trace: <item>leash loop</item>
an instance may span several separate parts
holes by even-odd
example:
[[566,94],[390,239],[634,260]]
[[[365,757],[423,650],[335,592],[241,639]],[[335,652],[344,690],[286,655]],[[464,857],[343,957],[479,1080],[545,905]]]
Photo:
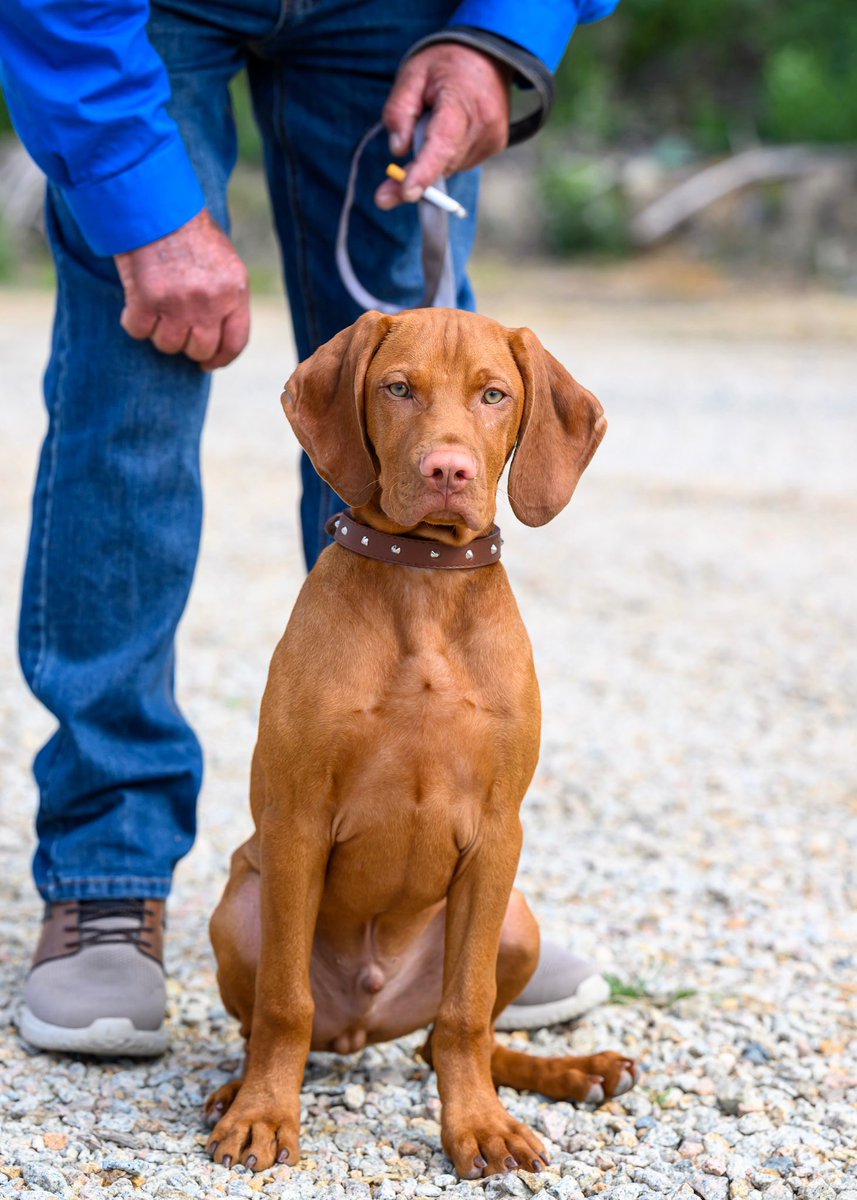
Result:
[[[422,235],[422,256],[425,287],[420,307],[457,307],[457,293],[449,234],[449,214],[421,199],[417,206]],[[383,122],[377,122],[360,140],[352,156],[345,196],[339,219],[335,250],[336,263],[345,288],[363,310],[376,310],[386,314],[395,314],[404,310],[404,306],[375,297],[359,280],[352,264],[348,247],[348,235],[361,158],[368,144],[380,133],[385,132]],[[425,113],[420,119],[414,132],[414,147],[417,154],[424,143],[429,114]],[[434,186],[448,195],[445,180],[439,179]]]

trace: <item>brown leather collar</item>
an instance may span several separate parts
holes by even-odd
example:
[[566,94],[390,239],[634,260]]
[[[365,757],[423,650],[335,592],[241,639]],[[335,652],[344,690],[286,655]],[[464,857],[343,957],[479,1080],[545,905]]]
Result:
[[356,521],[350,513],[343,511],[331,517],[325,525],[325,530],[339,545],[368,558],[393,564],[422,568],[448,570],[481,567],[495,563],[500,559],[502,542],[499,529],[496,525],[489,534],[476,539],[466,546],[453,546],[433,540],[385,533]]

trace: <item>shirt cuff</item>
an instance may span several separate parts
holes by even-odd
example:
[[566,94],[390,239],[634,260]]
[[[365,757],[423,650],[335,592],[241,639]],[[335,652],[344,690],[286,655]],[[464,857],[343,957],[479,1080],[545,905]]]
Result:
[[101,181],[73,188],[63,187],[62,192],[80,229],[93,251],[100,256],[110,256],[135,249],[155,241],[181,228],[205,207],[205,198],[183,143],[178,135],[155,152],[125,171]]

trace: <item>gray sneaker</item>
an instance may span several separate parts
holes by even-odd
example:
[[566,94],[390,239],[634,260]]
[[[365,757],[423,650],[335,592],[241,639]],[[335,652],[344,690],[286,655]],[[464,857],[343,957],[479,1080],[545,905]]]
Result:
[[504,1031],[537,1028],[573,1020],[609,998],[610,986],[591,962],[577,957],[564,948],[549,941],[542,941],[539,964],[529,984],[513,1004],[504,1009],[495,1023],[496,1029]]
[[169,1042],[165,1026],[166,995],[163,959],[164,901],[123,899],[60,902],[46,905],[44,922],[17,1021],[20,1035],[32,1045],[46,1050],[112,1056],[155,1056],[164,1052]]

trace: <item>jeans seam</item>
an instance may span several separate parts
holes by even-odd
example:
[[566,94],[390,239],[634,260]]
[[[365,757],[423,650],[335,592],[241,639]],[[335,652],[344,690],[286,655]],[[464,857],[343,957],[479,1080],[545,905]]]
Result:
[[290,17],[303,17],[308,13],[311,7],[312,0],[280,0],[279,14],[272,28],[262,37],[254,38],[247,43],[248,49],[252,52],[258,54],[266,49],[281,33],[286,23]]
[[59,348],[55,391],[51,422],[53,429],[49,464],[45,484],[45,502],[39,537],[39,567],[35,622],[37,632],[38,648],[32,676],[32,689],[36,693],[42,679],[47,657],[47,584],[49,532],[53,510],[54,488],[58,466],[59,443],[62,430],[62,411],[63,381],[67,359],[68,333],[67,325],[68,319],[67,306],[58,304],[57,309],[61,314],[58,341]]
[[286,100],[285,90],[282,86],[282,77],[279,72],[275,79],[275,120],[277,137],[283,151],[288,190],[295,233],[295,251],[297,262],[298,283],[301,291],[311,345],[316,348],[321,341],[315,304],[307,275],[308,256],[306,231],[299,199],[298,174],[295,165],[291,144],[282,115]]

